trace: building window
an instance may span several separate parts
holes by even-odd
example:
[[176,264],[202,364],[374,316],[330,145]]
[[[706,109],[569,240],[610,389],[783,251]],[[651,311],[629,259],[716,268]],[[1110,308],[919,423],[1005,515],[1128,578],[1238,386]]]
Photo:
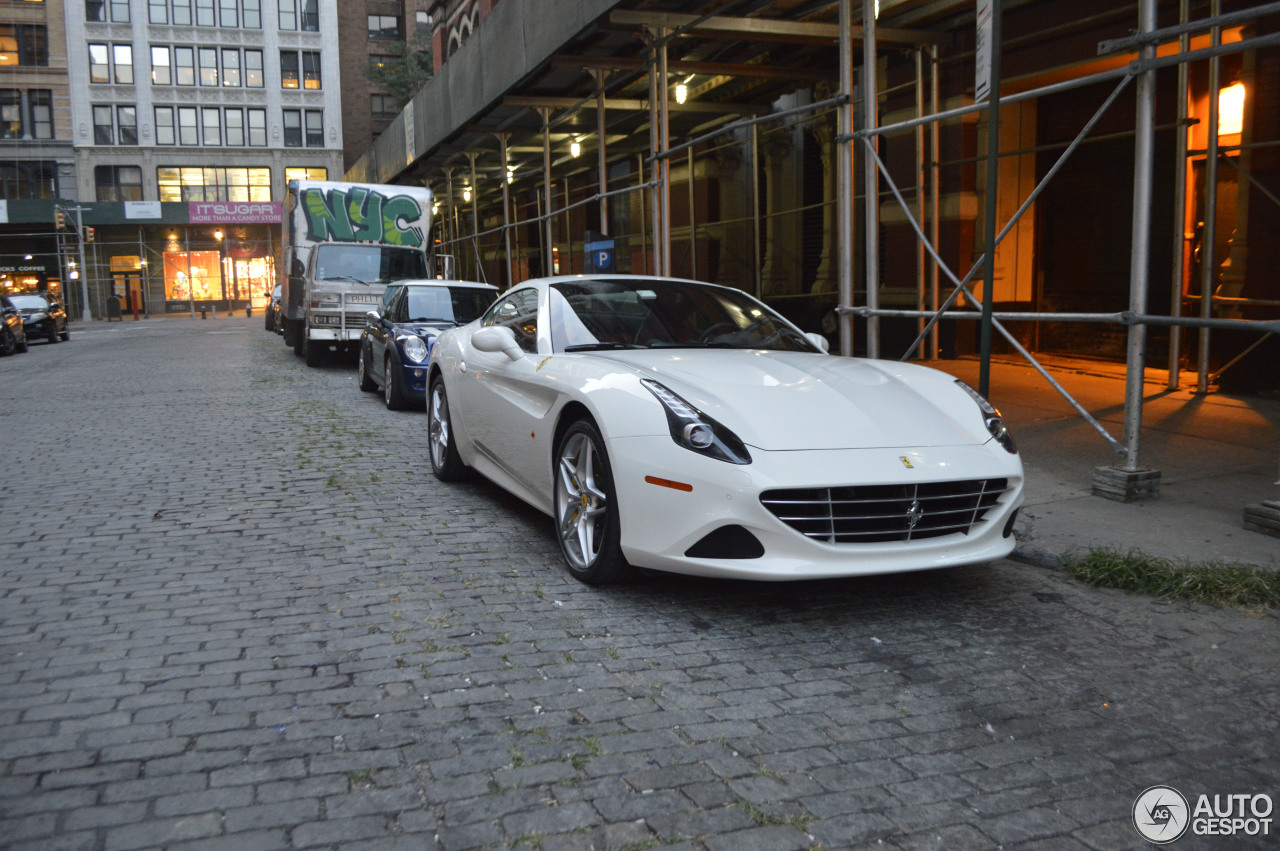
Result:
[[250,29],[261,29],[261,17],[260,0],[243,0],[243,27]]
[[198,146],[197,108],[193,107],[178,107],[178,144],[184,146]]
[[247,113],[248,129],[248,145],[252,147],[266,147],[267,143],[266,116],[266,110],[259,108],[248,108]]
[[250,87],[264,87],[263,54],[261,50],[252,50],[246,49],[244,53],[245,77],[245,86]]
[[20,139],[23,135],[23,129],[21,99],[21,91],[16,89],[0,89],[0,138],[7,139]]
[[285,180],[286,186],[291,182],[297,180],[327,180],[327,169],[322,167],[285,167]]
[[56,163],[44,161],[10,161],[0,163],[0,197],[9,200],[30,200],[49,199],[57,196]]
[[136,107],[132,105],[121,105],[116,107],[116,115],[119,140],[120,145],[136,145],[138,140],[137,135]]
[[221,132],[221,114],[219,108],[202,108],[202,129],[203,145],[208,146],[221,146],[222,141]]
[[324,147],[323,114],[322,110],[304,110],[306,141],[306,147]]
[[304,31],[319,32],[319,21],[318,0],[301,0],[300,30]]
[[321,53],[314,51],[303,51],[301,55],[303,74],[303,88],[310,90],[319,90],[321,86]]
[[0,25],[0,66],[48,66],[47,27],[32,25]]
[[191,5],[191,0],[171,0],[173,24],[181,26],[188,26],[192,24]]
[[289,147],[302,147],[302,136],[301,111],[296,109],[284,109],[283,116],[284,146]]
[[175,82],[181,86],[195,86],[195,52],[193,47],[174,47]]
[[223,74],[222,85],[226,87],[241,87],[240,51],[236,49],[222,49]]
[[157,181],[161,201],[176,202],[206,201],[257,202],[267,202],[271,201],[270,184],[270,168],[174,167],[157,168]]
[[95,145],[111,145],[115,144],[114,128],[112,116],[112,107],[108,105],[94,105],[92,109],[94,141]]
[[226,146],[240,147],[245,145],[244,124],[243,110],[238,108],[229,108],[224,111],[225,141]]
[[295,89],[299,88],[300,81],[299,76],[299,56],[297,51],[282,51],[280,56],[282,88]]
[[90,83],[99,84],[110,83],[109,54],[108,44],[88,44],[89,58]]
[[85,21],[90,22],[104,22],[111,21],[121,23],[126,23],[130,21],[129,12],[129,0],[85,0]]
[[29,102],[32,136],[37,139],[54,139],[54,132],[52,113],[52,90],[31,90],[29,94]]
[[235,28],[239,26],[238,13],[238,5],[237,0],[221,0],[219,10],[219,26],[226,28]]
[[296,0],[280,0],[278,10],[278,25],[280,30],[297,30],[296,4]]
[[168,24],[168,5],[167,0],[149,0],[148,9],[148,22],[152,24]]
[[216,26],[214,0],[195,0],[196,10],[196,25],[203,27],[212,27]]
[[199,48],[197,52],[199,68],[199,78],[201,86],[217,87],[218,83],[217,48]]
[[173,107],[159,106],[155,108],[155,119],[156,145],[172,146],[176,143]]
[[371,15],[367,15],[368,21],[368,38],[372,40],[402,40],[402,30],[400,17],[391,15]]
[[115,44],[112,48],[115,69],[115,82],[119,84],[130,84],[134,83],[132,52],[132,45]]
[[96,201],[142,201],[141,168],[137,166],[95,166]]
[[393,116],[398,114],[399,110],[396,106],[395,101],[389,96],[382,94],[372,94],[370,97],[370,106],[372,115],[385,116]]
[[152,46],[150,50],[151,54],[151,80],[153,85],[171,85],[173,79],[170,58],[170,52],[168,46]]

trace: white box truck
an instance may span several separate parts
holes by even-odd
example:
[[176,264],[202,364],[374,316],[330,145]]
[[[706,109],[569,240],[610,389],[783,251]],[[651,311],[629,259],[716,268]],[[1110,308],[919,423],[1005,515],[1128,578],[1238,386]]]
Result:
[[286,343],[311,366],[319,365],[327,351],[356,349],[369,311],[379,304],[387,283],[405,279],[431,278],[429,253],[433,195],[430,188],[328,181],[295,180],[289,183],[283,206],[280,311]]

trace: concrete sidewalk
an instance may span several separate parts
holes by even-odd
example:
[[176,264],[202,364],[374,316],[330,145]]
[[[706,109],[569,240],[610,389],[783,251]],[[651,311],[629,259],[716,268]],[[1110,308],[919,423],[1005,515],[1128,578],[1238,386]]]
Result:
[[[1280,568],[1280,539],[1243,528],[1244,506],[1280,497],[1280,399],[1194,394],[1195,374],[1182,373],[1182,390],[1166,391],[1167,370],[1147,369],[1139,464],[1162,473],[1158,499],[1126,504],[1092,495],[1094,468],[1122,464],[1123,458],[1025,360],[1000,357],[992,362],[989,396],[1006,418],[1022,454],[1027,477],[1026,500],[1016,528],[1019,541],[1016,557],[1052,566],[1061,554],[1080,549],[1107,547],[1196,562],[1220,560]],[[1124,400],[1124,364],[1047,357],[1040,359],[1055,379],[1118,440],[1123,440]],[[978,387],[979,363],[976,358],[928,363]]]

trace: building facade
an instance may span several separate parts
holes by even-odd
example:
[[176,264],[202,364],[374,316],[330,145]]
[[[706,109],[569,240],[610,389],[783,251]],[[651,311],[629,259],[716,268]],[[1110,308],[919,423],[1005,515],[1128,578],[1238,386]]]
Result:
[[[13,218],[23,219],[21,207],[45,208],[62,189],[74,187],[75,168],[68,78],[63,0],[0,0],[0,196],[6,208],[0,222],[10,221],[9,205],[13,204]],[[55,242],[45,216],[41,222],[20,223],[9,229],[11,237],[0,242],[0,293],[31,289],[59,278]]]
[[346,0],[338,5],[338,27],[343,36],[339,46],[342,84],[342,117],[344,169],[349,168],[399,113],[402,104],[367,78],[366,70],[370,64],[385,64],[397,61],[401,51],[413,51],[417,34],[430,25],[429,0]]
[[[70,174],[61,175],[42,220],[52,224],[59,209],[67,226],[56,238],[61,280],[85,280],[85,284],[66,288],[71,303],[86,296],[94,316],[117,309],[144,313],[264,305],[275,282],[274,256],[279,242],[279,208],[288,179],[335,178],[342,172],[342,120],[337,2],[333,0],[67,0],[58,32],[49,36],[65,48],[69,122],[65,133],[72,155]],[[40,218],[40,209],[16,211],[21,218]]]

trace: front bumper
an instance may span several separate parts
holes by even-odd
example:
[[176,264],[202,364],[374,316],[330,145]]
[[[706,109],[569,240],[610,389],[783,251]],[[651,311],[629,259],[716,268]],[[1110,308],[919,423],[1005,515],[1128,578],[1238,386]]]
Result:
[[[735,465],[700,456],[676,445],[668,436],[611,440],[608,447],[621,519],[621,547],[628,561],[637,566],[694,575],[765,580],[795,580],[935,569],[989,561],[1007,556],[1016,543],[1010,529],[1013,513],[1022,502],[1023,474],[1020,459],[992,443],[979,446],[767,452],[751,446],[752,464]],[[911,540],[837,545],[801,534],[774,515],[760,502],[762,492],[779,489],[844,487],[851,485],[918,485],[933,482],[998,478],[1008,480],[1004,493],[967,532]],[[736,558],[698,558],[685,554],[713,533],[728,527],[742,527],[763,547],[763,556]],[[661,481],[689,488],[680,490]]]

